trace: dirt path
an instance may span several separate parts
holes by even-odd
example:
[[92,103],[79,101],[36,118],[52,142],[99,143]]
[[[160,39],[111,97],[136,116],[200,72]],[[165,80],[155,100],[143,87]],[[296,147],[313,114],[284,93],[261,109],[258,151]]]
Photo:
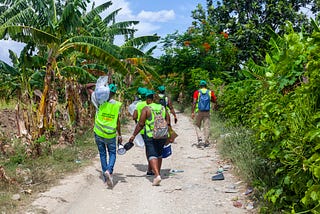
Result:
[[[152,177],[146,177],[146,161],[144,149],[135,146],[123,156],[117,156],[117,160],[114,172],[114,181],[115,185],[113,189],[108,189],[103,183],[100,177],[100,165],[98,155],[96,158],[93,165],[86,168],[78,174],[72,175],[61,181],[59,186],[55,186],[48,191],[40,194],[38,198],[34,201],[26,213],[111,213],[115,214],[126,213],[159,213],[163,214],[184,213],[216,213],[223,214],[228,213],[232,214],[253,213],[244,208],[246,203],[244,194],[245,190],[244,184],[231,174],[231,170],[223,172],[225,180],[213,181],[210,179],[215,174],[219,167],[220,159],[214,147],[210,148],[202,149],[193,146],[196,138],[194,129],[189,118],[179,113],[178,117],[179,121],[173,128],[179,135],[175,144],[172,145],[173,153],[169,158],[164,159],[161,175],[163,179],[159,187],[152,186]],[[238,208],[233,205],[236,201],[243,203],[243,208]],[[183,172],[173,173],[169,172],[174,169],[183,170]],[[127,140],[130,136],[131,132],[123,136]]]

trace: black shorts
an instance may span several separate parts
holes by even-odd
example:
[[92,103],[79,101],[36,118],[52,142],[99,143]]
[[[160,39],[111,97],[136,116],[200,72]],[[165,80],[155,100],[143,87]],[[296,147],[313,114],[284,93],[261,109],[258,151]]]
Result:
[[149,160],[156,158],[162,158],[162,151],[166,141],[166,139],[161,139],[145,138],[145,145],[146,153],[148,160]]

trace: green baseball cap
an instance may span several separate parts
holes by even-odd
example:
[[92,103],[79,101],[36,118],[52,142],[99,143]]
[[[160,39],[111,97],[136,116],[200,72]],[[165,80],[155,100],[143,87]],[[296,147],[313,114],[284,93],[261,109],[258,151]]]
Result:
[[138,94],[141,95],[145,95],[148,89],[143,87],[139,87],[137,91]]
[[110,84],[109,86],[110,92],[116,93],[117,89],[117,86],[114,84]]
[[199,85],[202,86],[206,86],[207,84],[208,83],[204,80],[201,80]]
[[158,87],[158,90],[161,92],[165,91],[165,86],[162,85]]
[[154,95],[154,91],[152,90],[147,90],[146,95],[145,93],[146,97],[147,97],[151,95]]

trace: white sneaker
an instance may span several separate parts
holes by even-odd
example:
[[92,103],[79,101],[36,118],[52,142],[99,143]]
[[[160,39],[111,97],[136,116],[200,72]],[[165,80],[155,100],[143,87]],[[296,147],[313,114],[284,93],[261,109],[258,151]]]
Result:
[[113,187],[113,180],[112,175],[108,172],[110,171],[106,171],[105,174],[106,178],[106,182],[108,186],[109,187]]
[[161,181],[161,176],[159,175],[155,178],[154,179],[152,185],[155,186],[159,186]]

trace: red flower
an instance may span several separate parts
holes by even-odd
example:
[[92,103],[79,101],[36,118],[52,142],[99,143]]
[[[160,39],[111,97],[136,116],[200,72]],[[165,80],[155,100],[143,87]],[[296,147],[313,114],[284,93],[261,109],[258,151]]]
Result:
[[209,46],[211,45],[205,42],[203,45],[204,48],[207,53],[209,51],[211,46]]
[[219,33],[222,34],[226,40],[228,37],[228,33],[223,32]]

